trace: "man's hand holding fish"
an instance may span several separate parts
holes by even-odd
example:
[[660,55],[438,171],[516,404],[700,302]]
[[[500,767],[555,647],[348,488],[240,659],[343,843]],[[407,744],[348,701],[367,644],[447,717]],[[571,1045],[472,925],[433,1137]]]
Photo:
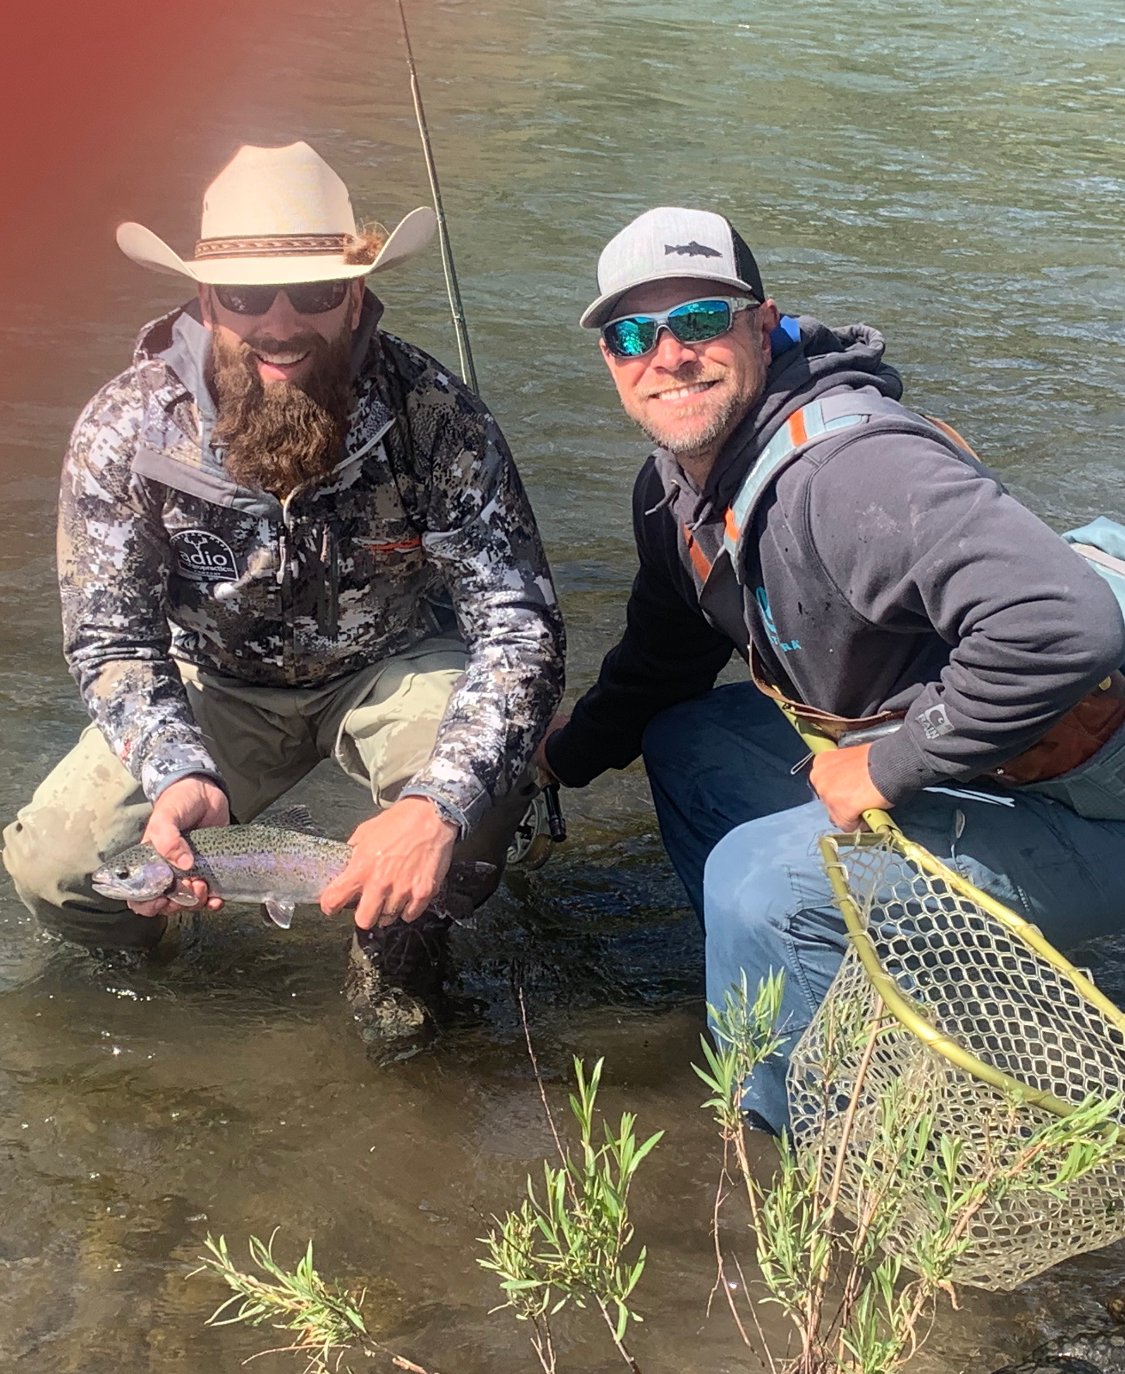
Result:
[[356,927],[365,930],[392,924],[397,918],[411,923],[420,916],[442,884],[449,869],[458,835],[458,827],[442,817],[425,797],[404,797],[385,811],[361,823],[348,839],[353,854],[345,870],[325,888],[319,903],[327,916],[354,905]]
[[[142,838],[176,868],[190,871],[195,865],[195,855],[184,836],[187,831],[198,828],[221,827],[230,824],[229,804],[225,793],[212,779],[200,775],[189,775],[170,784],[157,798]],[[197,907],[218,910],[223,906],[222,898],[210,894],[207,883],[202,878],[185,876],[178,885],[182,896],[190,891]],[[189,905],[184,901],[173,901],[167,896],[146,902],[128,902],[129,907],[142,917],[168,915]]]

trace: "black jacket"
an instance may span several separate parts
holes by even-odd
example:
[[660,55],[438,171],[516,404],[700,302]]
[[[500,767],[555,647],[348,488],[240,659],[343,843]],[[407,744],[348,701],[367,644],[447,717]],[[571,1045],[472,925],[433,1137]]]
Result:
[[626,633],[604,661],[597,684],[578,702],[569,724],[548,743],[548,761],[564,783],[580,787],[608,767],[623,767],[639,754],[643,729],[658,710],[709,690],[734,648],[745,657],[751,639],[773,681],[789,695],[833,714],[855,718],[890,710],[907,712],[903,728],[873,745],[869,764],[874,783],[892,804],[932,783],[976,776],[1020,753],[1125,657],[1125,625],[1109,587],[1054,533],[1006,492],[997,479],[907,412],[854,427],[816,445],[783,472],[758,508],[746,544],[742,624],[718,623],[699,607],[703,576],[689,554],[687,532],[708,561],[721,549],[725,509],[762,448],[791,413],[815,398],[861,387],[897,402],[902,380],[883,360],[883,337],[863,325],[836,332],[807,317],[800,320],[800,343],[773,359],[764,394],[725,445],[702,492],[695,489],[671,455],[659,449],[645,462],[634,488],[633,515],[640,565],[628,603]]

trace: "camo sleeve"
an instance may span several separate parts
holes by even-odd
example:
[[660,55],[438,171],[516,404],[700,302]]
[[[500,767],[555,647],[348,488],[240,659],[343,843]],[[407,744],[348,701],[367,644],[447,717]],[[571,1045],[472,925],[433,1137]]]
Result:
[[457,383],[439,375],[429,405],[411,414],[415,464],[424,468],[422,489],[428,492],[423,546],[442,572],[468,652],[468,663],[444,714],[430,761],[412,780],[404,793],[428,795],[460,816],[468,829],[518,780],[559,703],[564,685],[565,636],[553,581],[531,507],[508,447],[493,417]]
[[133,474],[132,463],[141,417],[141,400],[135,383],[128,372],[105,385],[79,417],[66,452],[61,483],[57,548],[65,656],[90,715],[151,801],[171,782],[189,773],[204,773],[222,782],[194,721],[176,666],[169,655],[170,633],[164,605],[169,549],[162,523],[160,491]]

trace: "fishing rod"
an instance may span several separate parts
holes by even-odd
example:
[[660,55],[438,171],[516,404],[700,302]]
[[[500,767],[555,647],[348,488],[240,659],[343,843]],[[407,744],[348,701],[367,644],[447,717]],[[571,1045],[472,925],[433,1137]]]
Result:
[[[458,347],[462,376],[474,392],[479,394],[479,390],[441,195],[438,179],[403,0],[397,0],[410,77],[412,97],[437,219],[439,243],[446,286]],[[561,808],[558,783],[551,782],[542,788],[551,842],[560,843],[567,839],[566,827]]]
[[462,377],[474,392],[479,394],[479,390],[447,226],[411,42],[403,0],[397,0],[397,4],[406,51],[414,107],[436,214],[440,249],[445,280],[457,341]]

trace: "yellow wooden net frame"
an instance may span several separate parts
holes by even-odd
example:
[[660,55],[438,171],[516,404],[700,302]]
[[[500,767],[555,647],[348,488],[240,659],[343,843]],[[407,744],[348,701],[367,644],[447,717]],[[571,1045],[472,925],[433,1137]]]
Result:
[[[820,843],[822,857],[852,945],[820,1011],[791,1055],[790,1110],[797,1149],[815,1149],[855,1210],[870,1179],[880,1108],[891,1096],[934,1123],[934,1137],[960,1141],[960,1171],[965,1181],[1014,1166],[1029,1138],[1046,1123],[1072,1114],[1092,1099],[1115,1103],[1115,1119],[1125,1142],[1125,1115],[1116,1106],[1125,1095],[1125,1015],[1030,924],[907,838],[884,811],[865,814],[869,832],[828,835]],[[1065,1258],[1125,1237],[1125,1143],[1110,1161],[1061,1186],[1013,1186],[998,1205],[980,1207],[954,1277],[961,1282],[1004,1291]],[[933,1178],[921,1167],[914,1201],[906,1190],[900,1220],[885,1247],[908,1258],[930,1219],[924,1195]],[[814,754],[836,744],[802,722],[797,728]],[[845,1153],[838,1162],[834,1139]]]

